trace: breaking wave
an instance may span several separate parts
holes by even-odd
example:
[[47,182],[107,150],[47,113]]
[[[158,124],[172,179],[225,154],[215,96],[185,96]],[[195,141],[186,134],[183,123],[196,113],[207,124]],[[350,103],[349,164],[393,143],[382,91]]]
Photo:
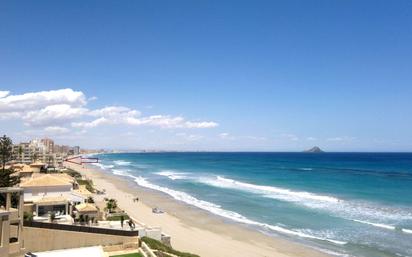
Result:
[[184,179],[189,178],[185,175],[188,173],[181,172],[177,172],[169,170],[163,170],[163,171],[155,173],[156,174],[162,176],[164,176],[172,180]]
[[198,182],[217,187],[243,191],[258,194],[268,198],[272,198],[277,200],[290,202],[304,206],[308,208],[315,209],[328,212],[334,216],[386,229],[395,230],[394,226],[377,222],[371,222],[368,220],[378,220],[376,221],[389,220],[396,222],[402,220],[412,220],[412,212],[407,210],[393,207],[394,208],[389,208],[371,203],[346,200],[341,199],[331,196],[317,194],[309,192],[299,191],[295,191],[283,188],[270,186],[258,185],[238,181],[218,176],[214,178],[199,178]]
[[353,221],[360,223],[361,223],[374,226],[377,227],[391,230],[395,230],[396,229],[395,226],[385,224],[377,223],[370,222],[361,220],[353,219]]
[[140,176],[137,177],[130,174],[123,170],[115,170],[114,168],[113,172],[114,174],[133,178],[136,183],[140,186],[165,193],[177,200],[185,203],[199,208],[207,211],[214,214],[237,222],[249,225],[255,226],[269,232],[274,232],[311,239],[325,241],[335,244],[342,245],[346,244],[346,242],[325,237],[321,237],[305,233],[301,231],[288,229],[280,226],[275,225],[271,225],[264,223],[258,222],[247,218],[239,213],[228,210],[222,209],[219,205],[206,201],[198,199],[184,192],[179,191],[153,184],[148,181],[144,178]]
[[412,229],[402,229],[402,232],[410,234],[412,234]]
[[115,166],[113,165],[106,165],[99,163],[91,163],[91,164],[100,168],[104,170],[109,169],[111,169]]
[[127,161],[119,160],[114,161],[112,162],[119,166],[126,166],[131,164],[131,162]]

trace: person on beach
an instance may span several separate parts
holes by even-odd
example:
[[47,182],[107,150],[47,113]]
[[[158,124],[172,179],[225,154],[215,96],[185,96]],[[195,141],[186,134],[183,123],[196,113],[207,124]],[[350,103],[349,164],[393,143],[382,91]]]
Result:
[[124,217],[122,214],[120,218],[121,224],[122,229],[123,228],[124,222]]

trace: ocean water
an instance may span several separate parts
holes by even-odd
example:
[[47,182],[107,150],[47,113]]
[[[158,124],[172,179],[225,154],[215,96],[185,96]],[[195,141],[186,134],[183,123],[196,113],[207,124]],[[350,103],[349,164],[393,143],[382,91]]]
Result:
[[300,153],[121,153],[97,155],[100,159],[99,167],[114,174],[131,178],[140,186],[165,193],[177,200],[222,217],[229,222],[236,222],[270,235],[286,237],[329,253],[341,256],[412,256],[412,153],[324,153],[320,154]]

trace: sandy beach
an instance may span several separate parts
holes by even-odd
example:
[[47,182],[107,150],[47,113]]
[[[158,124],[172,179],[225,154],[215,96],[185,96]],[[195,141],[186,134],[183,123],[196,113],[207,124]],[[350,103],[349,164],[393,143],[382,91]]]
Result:
[[[133,219],[153,227],[161,227],[163,232],[171,236],[172,246],[179,250],[195,253],[201,256],[216,257],[246,256],[250,257],[265,256],[284,257],[289,256],[316,257],[329,256],[316,250],[282,238],[270,237],[241,225],[229,222],[206,212],[179,202],[166,195],[140,187],[132,181],[109,174],[95,168],[66,163],[66,166],[93,180],[95,187],[100,190],[105,189],[106,193],[105,197],[117,199],[119,207],[125,210]],[[167,212],[162,214],[152,214],[152,207],[159,207]],[[134,197],[139,197],[139,203],[133,201]]]

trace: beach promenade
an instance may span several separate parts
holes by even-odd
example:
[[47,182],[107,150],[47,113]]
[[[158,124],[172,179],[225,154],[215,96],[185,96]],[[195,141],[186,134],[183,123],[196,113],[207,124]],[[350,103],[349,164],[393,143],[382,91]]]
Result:
[[[280,238],[273,238],[234,223],[230,223],[220,218],[212,216],[205,212],[178,202],[157,192],[152,192],[141,188],[126,179],[104,173],[94,168],[65,163],[67,167],[77,171],[93,180],[95,187],[106,192],[104,196],[117,199],[120,207],[136,220],[152,227],[161,227],[163,232],[171,236],[172,246],[178,250],[190,252],[203,256],[214,257],[246,256],[250,257],[257,256],[289,257],[293,256],[312,257],[322,257],[328,255],[293,242]],[[167,213],[159,214],[151,213],[154,206],[164,209]],[[139,197],[139,202],[133,201],[135,197]]]

